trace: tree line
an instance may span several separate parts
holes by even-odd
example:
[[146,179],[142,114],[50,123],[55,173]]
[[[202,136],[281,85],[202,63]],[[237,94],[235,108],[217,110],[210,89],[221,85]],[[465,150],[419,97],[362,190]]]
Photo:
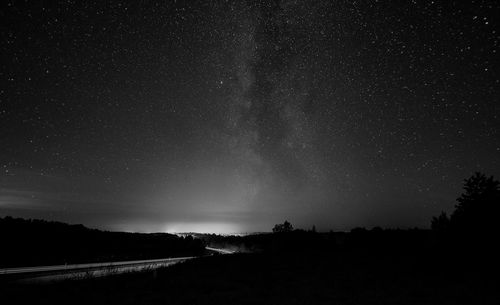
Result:
[[8,216],[0,219],[0,267],[68,264],[77,263],[117,261],[124,260],[147,259],[184,256],[196,256],[204,253],[204,242],[199,239],[194,239],[190,236],[184,237],[163,233],[146,234],[142,233],[113,232],[87,228],[82,225],[72,225],[59,222],[31,219],[12,218]]

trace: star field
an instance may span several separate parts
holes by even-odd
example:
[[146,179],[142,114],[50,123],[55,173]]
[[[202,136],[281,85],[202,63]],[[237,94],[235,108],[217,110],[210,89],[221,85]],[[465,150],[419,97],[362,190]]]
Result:
[[357,226],[427,227],[432,214],[452,209],[463,179],[477,171],[500,176],[499,91],[499,5],[494,1],[457,2],[417,1],[392,2],[306,1],[162,1],[143,3],[112,1],[108,3],[68,1],[33,3],[5,2],[1,7],[0,120],[0,214],[76,222],[108,229],[140,231],[212,230],[237,232],[269,230],[273,224],[288,218],[296,227],[342,230]]

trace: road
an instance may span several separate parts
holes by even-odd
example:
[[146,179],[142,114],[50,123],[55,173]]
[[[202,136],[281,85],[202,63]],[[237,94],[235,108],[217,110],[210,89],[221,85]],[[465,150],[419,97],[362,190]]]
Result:
[[[194,255],[189,257],[184,257],[157,259],[110,262],[63,265],[42,266],[24,267],[20,267],[0,269],[0,276],[5,275],[18,275],[21,277],[41,277],[45,276],[48,279],[62,278],[62,274],[65,278],[72,277],[77,277],[81,275],[85,275],[100,276],[113,273],[120,273],[130,271],[135,271],[147,269],[147,268],[152,269],[160,267],[168,266],[182,262],[191,259],[196,258]],[[209,247],[206,247],[207,250],[223,254],[230,254],[234,253],[233,251]]]

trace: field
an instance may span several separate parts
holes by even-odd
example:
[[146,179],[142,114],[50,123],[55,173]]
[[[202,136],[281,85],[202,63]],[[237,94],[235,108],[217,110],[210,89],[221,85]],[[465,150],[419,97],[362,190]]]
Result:
[[24,285],[12,283],[2,285],[2,304],[178,304],[408,304],[498,304],[498,281],[488,276],[494,270],[479,262],[457,266],[462,257],[450,257],[449,253],[381,252],[347,251],[330,252],[270,253],[222,255],[200,258],[167,268],[151,271],[53,283]]

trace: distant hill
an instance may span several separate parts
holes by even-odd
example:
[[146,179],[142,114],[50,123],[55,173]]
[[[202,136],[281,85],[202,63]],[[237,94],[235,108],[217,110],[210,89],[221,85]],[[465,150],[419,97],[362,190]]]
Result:
[[193,238],[189,236],[183,237],[165,233],[132,233],[103,231],[95,229],[90,229],[80,224],[74,225],[59,222],[31,219],[12,218],[8,216],[0,219],[0,267],[28,266],[43,265],[114,261],[137,259],[149,259],[171,257],[201,255],[204,251],[204,245],[202,240]]

